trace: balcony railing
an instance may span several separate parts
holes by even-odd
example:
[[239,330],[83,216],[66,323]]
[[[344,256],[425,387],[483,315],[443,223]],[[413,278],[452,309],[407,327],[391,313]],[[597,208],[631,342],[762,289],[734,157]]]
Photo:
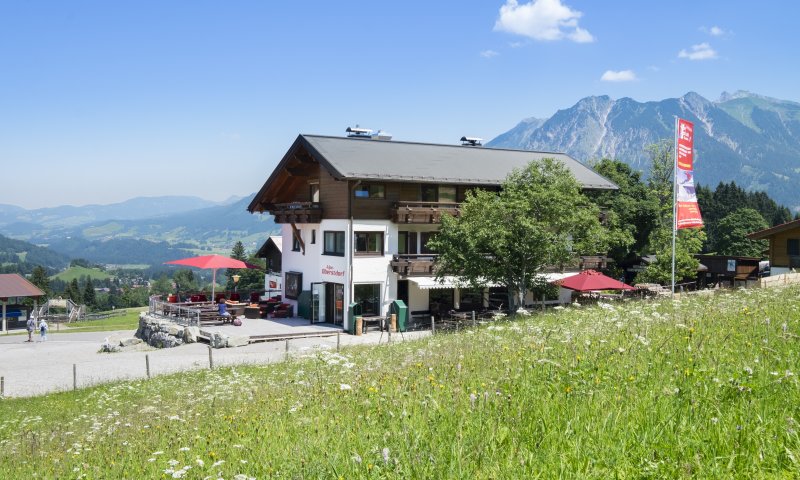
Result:
[[320,223],[323,212],[321,205],[317,202],[292,202],[288,203],[271,204],[268,209],[273,216],[276,224],[291,223]]
[[456,203],[442,202],[404,202],[395,202],[392,208],[392,221],[396,223],[415,224],[437,224],[441,222],[441,215],[448,214],[458,217],[460,214],[460,204]]
[[393,272],[405,276],[412,276],[419,275],[428,276],[434,274],[434,265],[437,255],[431,254],[399,254],[393,256],[391,263]]

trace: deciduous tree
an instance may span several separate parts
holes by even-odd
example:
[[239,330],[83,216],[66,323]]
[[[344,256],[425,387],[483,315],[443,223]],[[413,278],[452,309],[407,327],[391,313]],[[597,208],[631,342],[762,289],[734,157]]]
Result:
[[759,212],[750,208],[740,208],[729,214],[720,220],[717,226],[717,239],[716,246],[718,254],[725,255],[745,256],[761,258],[768,245],[766,240],[751,240],[746,237],[747,234],[767,228],[768,224]]
[[461,217],[443,216],[440,232],[428,245],[439,254],[436,264],[436,277],[455,276],[465,285],[478,288],[491,284],[499,284],[507,289],[509,309],[513,312],[520,307],[527,291],[545,267],[563,264],[580,252],[596,253],[606,247],[607,236],[600,224],[598,207],[582,194],[580,185],[564,165],[552,159],[544,159],[510,174],[503,183],[500,192],[480,190],[468,193],[466,200],[461,204]]

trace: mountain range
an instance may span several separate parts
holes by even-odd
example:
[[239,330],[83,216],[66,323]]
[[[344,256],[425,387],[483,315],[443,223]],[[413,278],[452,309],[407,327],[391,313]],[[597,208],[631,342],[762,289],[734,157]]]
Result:
[[70,258],[82,258],[97,263],[155,265],[167,260],[189,255],[194,251],[230,252],[236,241],[242,241],[247,251],[253,252],[277,229],[270,215],[251,215],[246,209],[254,194],[247,197],[235,197],[219,204],[194,197],[142,197],[111,205],[92,205],[81,207],[65,206],[34,210],[28,210],[11,206],[0,206],[0,234],[50,249]]
[[579,160],[590,163],[601,158],[615,158],[647,173],[650,164],[644,147],[664,139],[672,142],[676,115],[695,123],[695,177],[700,184],[714,187],[720,182],[734,181],[747,190],[764,191],[772,198],[796,211],[800,208],[800,103],[772,98],[744,91],[738,91],[732,94],[724,93],[716,101],[711,101],[692,91],[681,97],[649,102],[638,102],[630,98],[613,99],[608,96],[589,96],[545,119],[531,118],[522,120],[513,128],[487,143],[487,147],[564,152]]

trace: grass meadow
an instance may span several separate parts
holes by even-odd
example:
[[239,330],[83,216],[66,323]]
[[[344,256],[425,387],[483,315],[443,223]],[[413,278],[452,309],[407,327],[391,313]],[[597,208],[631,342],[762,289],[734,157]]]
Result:
[[[147,310],[147,307],[132,307],[112,312],[116,315],[106,318],[91,320],[84,320],[72,322],[68,324],[64,324],[60,331],[63,332],[87,332],[117,330],[137,330],[139,323],[139,313]],[[56,329],[51,325],[51,332]]]
[[315,352],[285,363],[206,370],[32,398],[0,401],[0,478],[346,478],[795,478],[800,475],[800,392],[797,378],[800,347],[800,288],[749,290],[663,301],[642,301],[554,310],[406,343]]

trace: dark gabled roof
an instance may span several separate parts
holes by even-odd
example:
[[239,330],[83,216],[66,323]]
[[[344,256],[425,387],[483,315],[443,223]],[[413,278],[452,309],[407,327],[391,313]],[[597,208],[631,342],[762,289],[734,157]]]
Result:
[[551,158],[561,161],[586,189],[614,189],[619,188],[612,182],[571,157],[563,153],[502,149],[480,147],[377,140],[313,135],[302,135],[318,159],[323,158],[334,176],[341,179],[427,182],[436,183],[491,185],[500,185],[514,168],[524,168],[530,161]]
[[754,240],[764,239],[776,234],[781,233],[785,231],[790,230],[797,228],[800,229],[800,219],[792,221],[769,228],[759,231],[748,234],[747,238]]
[[263,245],[259,249],[256,253],[257,258],[266,258],[269,254],[270,249],[276,249],[280,253],[282,253],[282,236],[269,236]]
[[40,289],[23,277],[17,274],[0,274],[0,298],[19,297],[36,297],[46,295]]
[[585,189],[614,190],[618,188],[616,184],[569,156],[563,153],[436,144],[300,134],[247,208],[252,212],[259,209],[260,199],[287,163],[294,158],[301,146],[335,178],[341,180],[373,180],[424,183],[437,183],[479,185],[500,185],[512,170],[524,168],[530,161],[551,158],[561,161]]

